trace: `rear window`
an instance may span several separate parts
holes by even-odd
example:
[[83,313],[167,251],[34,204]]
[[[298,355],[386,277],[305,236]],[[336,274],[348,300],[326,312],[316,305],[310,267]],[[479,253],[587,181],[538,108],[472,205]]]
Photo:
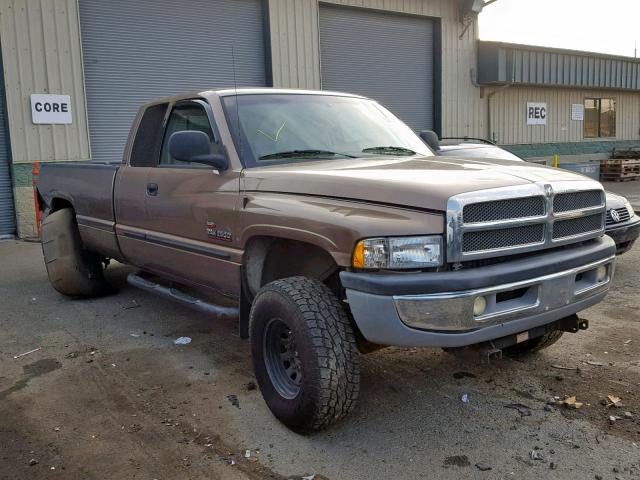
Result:
[[164,103],[149,107],[144,113],[138,127],[132,148],[130,163],[131,166],[140,167],[152,167],[157,165],[159,156],[163,133],[163,121],[167,110],[168,104]]

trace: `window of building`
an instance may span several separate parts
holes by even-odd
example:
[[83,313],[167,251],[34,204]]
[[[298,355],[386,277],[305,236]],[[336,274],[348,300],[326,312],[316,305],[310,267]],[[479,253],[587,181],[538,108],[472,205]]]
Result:
[[616,137],[616,101],[612,98],[586,98],[584,102],[585,109],[584,114],[584,134],[585,138],[609,137]]

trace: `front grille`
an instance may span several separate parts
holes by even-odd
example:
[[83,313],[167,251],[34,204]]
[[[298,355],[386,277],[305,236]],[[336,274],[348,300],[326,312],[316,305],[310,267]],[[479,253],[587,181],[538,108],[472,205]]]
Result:
[[518,198],[477,203],[466,205],[463,210],[463,222],[467,224],[533,217],[545,215],[545,204],[544,197],[540,196]]
[[553,228],[553,239],[555,240],[579,235],[583,235],[592,232],[599,232],[602,228],[602,213],[597,213],[599,214],[590,215],[578,218],[555,221]]
[[524,226],[494,230],[474,231],[464,233],[463,244],[463,252],[465,253],[507,248],[516,246],[531,245],[544,242],[545,234],[545,224],[534,224]]
[[606,209],[604,192],[596,182],[589,180],[577,180],[523,185],[460,193],[450,198],[447,203],[447,262],[453,264],[459,264],[467,261],[523,254],[586,241],[602,235],[604,231]]
[[603,197],[603,192],[599,190],[589,190],[591,191],[586,191],[563,193],[557,194],[554,199],[554,212],[559,213],[565,212],[600,206],[604,204]]
[[628,221],[631,217],[627,207],[620,208],[615,209],[619,215],[620,219],[618,222],[614,222],[611,215],[611,210],[608,210],[606,214],[606,225],[615,225],[624,222]]

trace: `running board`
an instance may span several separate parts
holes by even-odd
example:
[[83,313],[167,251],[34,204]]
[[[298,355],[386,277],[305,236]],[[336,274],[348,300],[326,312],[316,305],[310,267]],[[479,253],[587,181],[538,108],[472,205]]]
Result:
[[157,283],[149,281],[138,275],[132,273],[127,276],[127,282],[132,285],[143,290],[156,294],[160,296],[186,305],[192,308],[208,314],[214,315],[225,318],[237,318],[239,315],[239,308],[231,307],[225,307],[206,302],[201,299],[186,294],[174,288],[167,287]]

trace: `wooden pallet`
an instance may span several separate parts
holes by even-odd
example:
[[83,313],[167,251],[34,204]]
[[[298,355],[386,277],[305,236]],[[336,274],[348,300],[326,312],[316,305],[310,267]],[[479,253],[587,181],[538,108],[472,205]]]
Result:
[[[615,156],[617,152],[618,158],[601,160],[600,167],[600,178],[604,181],[628,181],[638,179],[640,179],[640,157],[630,158],[632,153],[636,155],[639,153],[635,151],[631,152],[632,151],[618,152],[614,151],[611,156]],[[621,158],[622,155],[628,155]]]

